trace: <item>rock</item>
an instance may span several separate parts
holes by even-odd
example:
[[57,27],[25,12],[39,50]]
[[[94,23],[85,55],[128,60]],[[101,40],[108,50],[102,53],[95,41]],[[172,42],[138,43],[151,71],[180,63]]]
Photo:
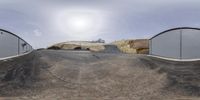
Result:
[[59,43],[49,47],[47,48],[49,49],[60,50],[58,49],[69,50],[87,50],[95,52],[103,51],[105,49],[104,44],[105,43],[100,43],[85,41],[70,41],[72,42],[67,42]]
[[113,53],[116,52],[130,53],[135,54],[148,54],[149,50],[148,41],[147,39],[138,39],[134,40],[126,40],[116,41],[110,44],[101,43],[86,41],[74,41],[59,43],[52,46],[48,47],[48,49],[61,50],[59,49],[68,50],[86,50],[94,52],[108,52],[108,51]]
[[138,39],[134,40],[126,40],[116,41],[112,43],[117,46],[121,51],[125,53],[140,54],[148,54],[149,50],[148,39]]
[[58,50],[62,49],[61,48],[57,46],[50,46],[52,47],[48,47],[47,49]]
[[137,54],[149,54],[149,49],[143,48],[139,49],[137,49]]
[[132,40],[128,41],[128,43],[130,46],[130,48],[140,49],[141,48],[149,48],[148,41],[147,39],[139,39],[137,40]]

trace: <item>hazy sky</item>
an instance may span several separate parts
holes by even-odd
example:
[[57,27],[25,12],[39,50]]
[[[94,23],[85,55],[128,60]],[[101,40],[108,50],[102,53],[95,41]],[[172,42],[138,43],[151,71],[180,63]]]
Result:
[[35,48],[46,47],[54,43],[73,40],[96,40],[99,38],[105,39],[108,43],[115,40],[127,39],[144,38],[149,38],[158,33],[171,28],[178,27],[200,27],[200,0],[0,0],[0,28],[5,29],[14,33],[18,35],[24,39],[28,42]]

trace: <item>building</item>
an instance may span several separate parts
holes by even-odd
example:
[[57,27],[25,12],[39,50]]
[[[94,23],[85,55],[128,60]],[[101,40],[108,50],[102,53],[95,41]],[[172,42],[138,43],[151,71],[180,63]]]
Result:
[[8,31],[1,29],[0,30],[0,59],[2,58],[15,56],[23,54],[29,52],[33,50],[31,45],[29,44],[21,38],[18,36]]
[[163,57],[179,59],[199,59],[200,57],[200,29],[198,28],[182,27],[180,28],[176,28],[167,30],[156,35],[151,38],[149,42],[150,50],[150,55],[153,55]]

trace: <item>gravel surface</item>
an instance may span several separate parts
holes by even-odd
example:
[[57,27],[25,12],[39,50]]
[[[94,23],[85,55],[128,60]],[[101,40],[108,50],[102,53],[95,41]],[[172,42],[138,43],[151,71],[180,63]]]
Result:
[[199,95],[200,97],[200,62],[174,62],[162,60],[156,58],[148,57],[144,55],[136,55],[117,53],[93,53],[85,51],[66,51],[60,50],[56,51],[52,50],[41,50],[39,51],[35,51],[28,55],[22,57],[0,62],[0,100],[200,100]]

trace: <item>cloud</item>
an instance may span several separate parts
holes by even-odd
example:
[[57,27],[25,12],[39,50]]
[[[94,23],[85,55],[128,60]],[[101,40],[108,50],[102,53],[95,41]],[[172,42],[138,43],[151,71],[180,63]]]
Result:
[[[55,24],[52,19],[58,12],[63,10],[78,9],[88,9],[96,11],[101,11],[100,16],[105,16],[105,24],[102,28],[95,32],[95,34],[101,34],[97,37],[93,37],[96,38],[102,37],[111,41],[123,38],[123,39],[130,38],[150,37],[160,32],[171,28],[183,26],[200,27],[200,19],[199,21],[200,13],[200,5],[199,7],[200,0],[0,0],[0,28],[4,28],[15,33],[19,33],[19,37],[20,36],[28,41],[33,41],[33,46],[38,46],[35,44],[41,44],[40,47],[44,46],[45,47],[53,42],[58,42],[72,40],[77,40],[77,38],[72,38],[63,33],[70,33],[67,29],[63,32],[59,29],[56,29]],[[37,38],[43,36],[45,36],[43,40],[39,38]],[[23,33],[33,33],[31,34],[25,34]],[[74,34],[72,31],[70,34]],[[63,25],[64,28],[67,27]]]
[[43,35],[41,31],[37,29],[36,28],[33,32],[35,36],[39,37]]

